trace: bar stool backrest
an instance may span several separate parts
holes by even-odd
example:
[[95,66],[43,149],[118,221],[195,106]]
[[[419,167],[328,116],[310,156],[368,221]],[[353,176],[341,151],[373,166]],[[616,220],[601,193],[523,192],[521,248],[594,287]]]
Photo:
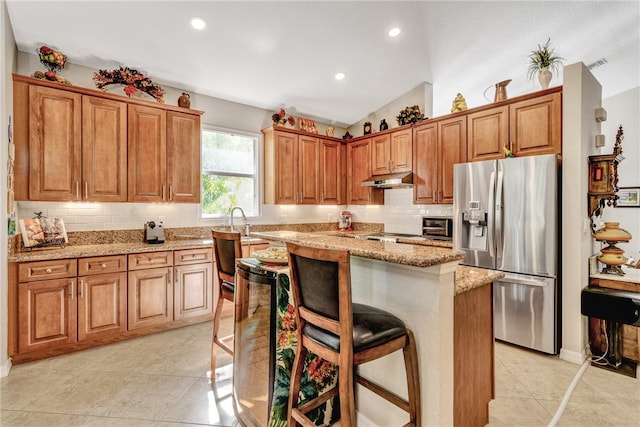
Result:
[[212,234],[213,238],[216,263],[219,277],[226,281],[234,283],[236,264],[235,266],[236,258],[242,257],[241,240],[241,234],[238,232],[225,232],[213,230]]

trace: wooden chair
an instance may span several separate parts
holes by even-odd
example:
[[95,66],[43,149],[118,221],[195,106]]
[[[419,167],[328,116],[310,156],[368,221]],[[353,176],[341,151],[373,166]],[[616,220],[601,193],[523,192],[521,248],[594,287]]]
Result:
[[233,335],[222,337],[218,336],[221,315],[224,301],[226,300],[234,303],[236,258],[242,257],[241,240],[241,234],[238,232],[228,232],[212,230],[214,256],[217,270],[216,283],[218,298],[214,313],[213,328],[213,338],[211,356],[211,379],[215,381],[215,376],[217,345],[233,357]]
[[[399,318],[383,310],[363,304],[352,303],[350,275],[350,260],[348,251],[306,247],[287,242],[293,296],[297,319],[297,334],[298,344],[291,376],[288,409],[289,419],[288,426],[293,427],[298,422],[305,426],[315,425],[304,415],[337,394],[340,402],[341,427],[350,427],[356,424],[354,391],[355,381],[407,412],[409,416],[408,426],[420,426],[421,420],[419,375],[416,343],[412,333]],[[401,349],[403,350],[408,389],[407,400],[358,375],[357,366]],[[299,406],[301,380],[307,351],[311,351],[320,357],[338,366],[338,381],[334,388]]]

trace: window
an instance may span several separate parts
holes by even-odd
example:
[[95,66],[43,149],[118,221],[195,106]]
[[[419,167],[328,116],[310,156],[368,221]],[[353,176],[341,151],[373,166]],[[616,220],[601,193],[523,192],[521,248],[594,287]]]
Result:
[[227,217],[232,207],[240,206],[247,216],[258,216],[258,194],[259,182],[257,169],[258,161],[258,136],[254,134],[245,134],[208,128],[203,128],[202,135],[202,181],[201,214],[203,218]]

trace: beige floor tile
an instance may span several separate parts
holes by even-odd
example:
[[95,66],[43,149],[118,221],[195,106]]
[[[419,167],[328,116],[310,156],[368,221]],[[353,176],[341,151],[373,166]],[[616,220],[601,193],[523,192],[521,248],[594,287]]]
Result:
[[[212,323],[200,324],[35,362],[14,366],[8,377],[0,379],[0,424],[4,427],[73,427],[77,426],[108,427],[114,426],[137,427],[236,426],[232,408],[231,391],[233,370],[232,357],[218,348],[218,362],[213,384],[209,378]],[[502,343],[496,343],[496,399],[490,403],[490,427],[545,427],[553,417],[566,390],[581,366],[546,355]],[[563,427],[617,426],[624,427],[640,427],[640,380],[595,367],[588,367],[576,389],[559,423]],[[222,325],[223,333],[232,332],[232,323],[228,317]]]

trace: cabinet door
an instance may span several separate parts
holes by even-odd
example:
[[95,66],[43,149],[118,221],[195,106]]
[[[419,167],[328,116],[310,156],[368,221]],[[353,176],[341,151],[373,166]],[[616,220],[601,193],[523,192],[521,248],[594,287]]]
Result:
[[561,93],[555,93],[511,104],[509,111],[510,117],[509,121],[510,125],[511,151],[517,156],[561,153],[561,110],[562,106]]
[[325,140],[320,140],[320,203],[325,204],[342,204],[344,199],[345,182],[344,175],[344,171],[345,165],[344,160],[345,148],[342,143]]
[[320,204],[320,150],[319,137],[299,136],[298,148],[299,164],[297,181],[298,185],[299,198],[298,203],[305,204]]
[[407,128],[390,134],[390,170],[392,173],[399,172],[406,172],[412,170],[412,128]]
[[453,204],[453,179],[454,165],[458,163],[462,163],[466,161],[467,138],[466,127],[466,117],[463,116],[438,122],[438,126],[439,152],[438,157],[440,162],[438,182],[438,203],[443,204]]
[[167,323],[173,320],[173,299],[172,268],[162,267],[164,268],[155,268],[132,271],[128,272],[128,329],[130,330]]
[[177,112],[167,112],[168,127],[167,136],[167,163],[168,201],[190,203],[200,203],[201,173],[201,139],[200,116]]
[[504,154],[503,147],[509,147],[509,113],[508,106],[503,106],[468,114],[467,118],[468,122],[467,126],[468,144],[467,161],[477,161],[503,158]]
[[166,155],[167,151],[166,142],[166,111],[157,108],[135,105],[130,105],[128,109],[128,200],[132,202],[161,202],[167,200],[166,175]]
[[371,165],[372,175],[388,174],[391,170],[390,165],[390,134],[385,134],[372,136],[370,139],[371,143]]
[[76,291],[76,278],[51,280],[22,283],[18,284],[18,347],[19,353],[52,348],[63,345],[77,342],[77,307],[75,295]]
[[280,132],[275,132],[274,137],[275,173],[274,177],[275,183],[275,204],[298,204],[297,181],[299,163],[298,154],[298,139],[297,135]]
[[125,272],[93,275],[80,277],[78,281],[78,340],[80,341],[97,337],[126,331],[127,315],[127,276]]
[[437,200],[437,188],[438,141],[438,128],[436,123],[430,123],[414,128],[413,143],[413,177],[414,203],[419,204],[435,204]]
[[371,162],[370,139],[365,139],[359,141],[347,144],[347,204],[383,204],[383,190],[360,186],[363,181],[371,176]]
[[117,202],[127,201],[127,103],[88,96],[82,96],[82,199],[90,201]]
[[212,293],[212,275],[213,271],[211,263],[201,263],[203,264],[182,265],[175,267],[174,302],[174,320],[178,320],[191,317],[212,313],[213,296]]
[[81,162],[81,95],[60,90],[36,86],[29,86],[29,196],[30,200],[49,201],[71,201],[80,200]]

